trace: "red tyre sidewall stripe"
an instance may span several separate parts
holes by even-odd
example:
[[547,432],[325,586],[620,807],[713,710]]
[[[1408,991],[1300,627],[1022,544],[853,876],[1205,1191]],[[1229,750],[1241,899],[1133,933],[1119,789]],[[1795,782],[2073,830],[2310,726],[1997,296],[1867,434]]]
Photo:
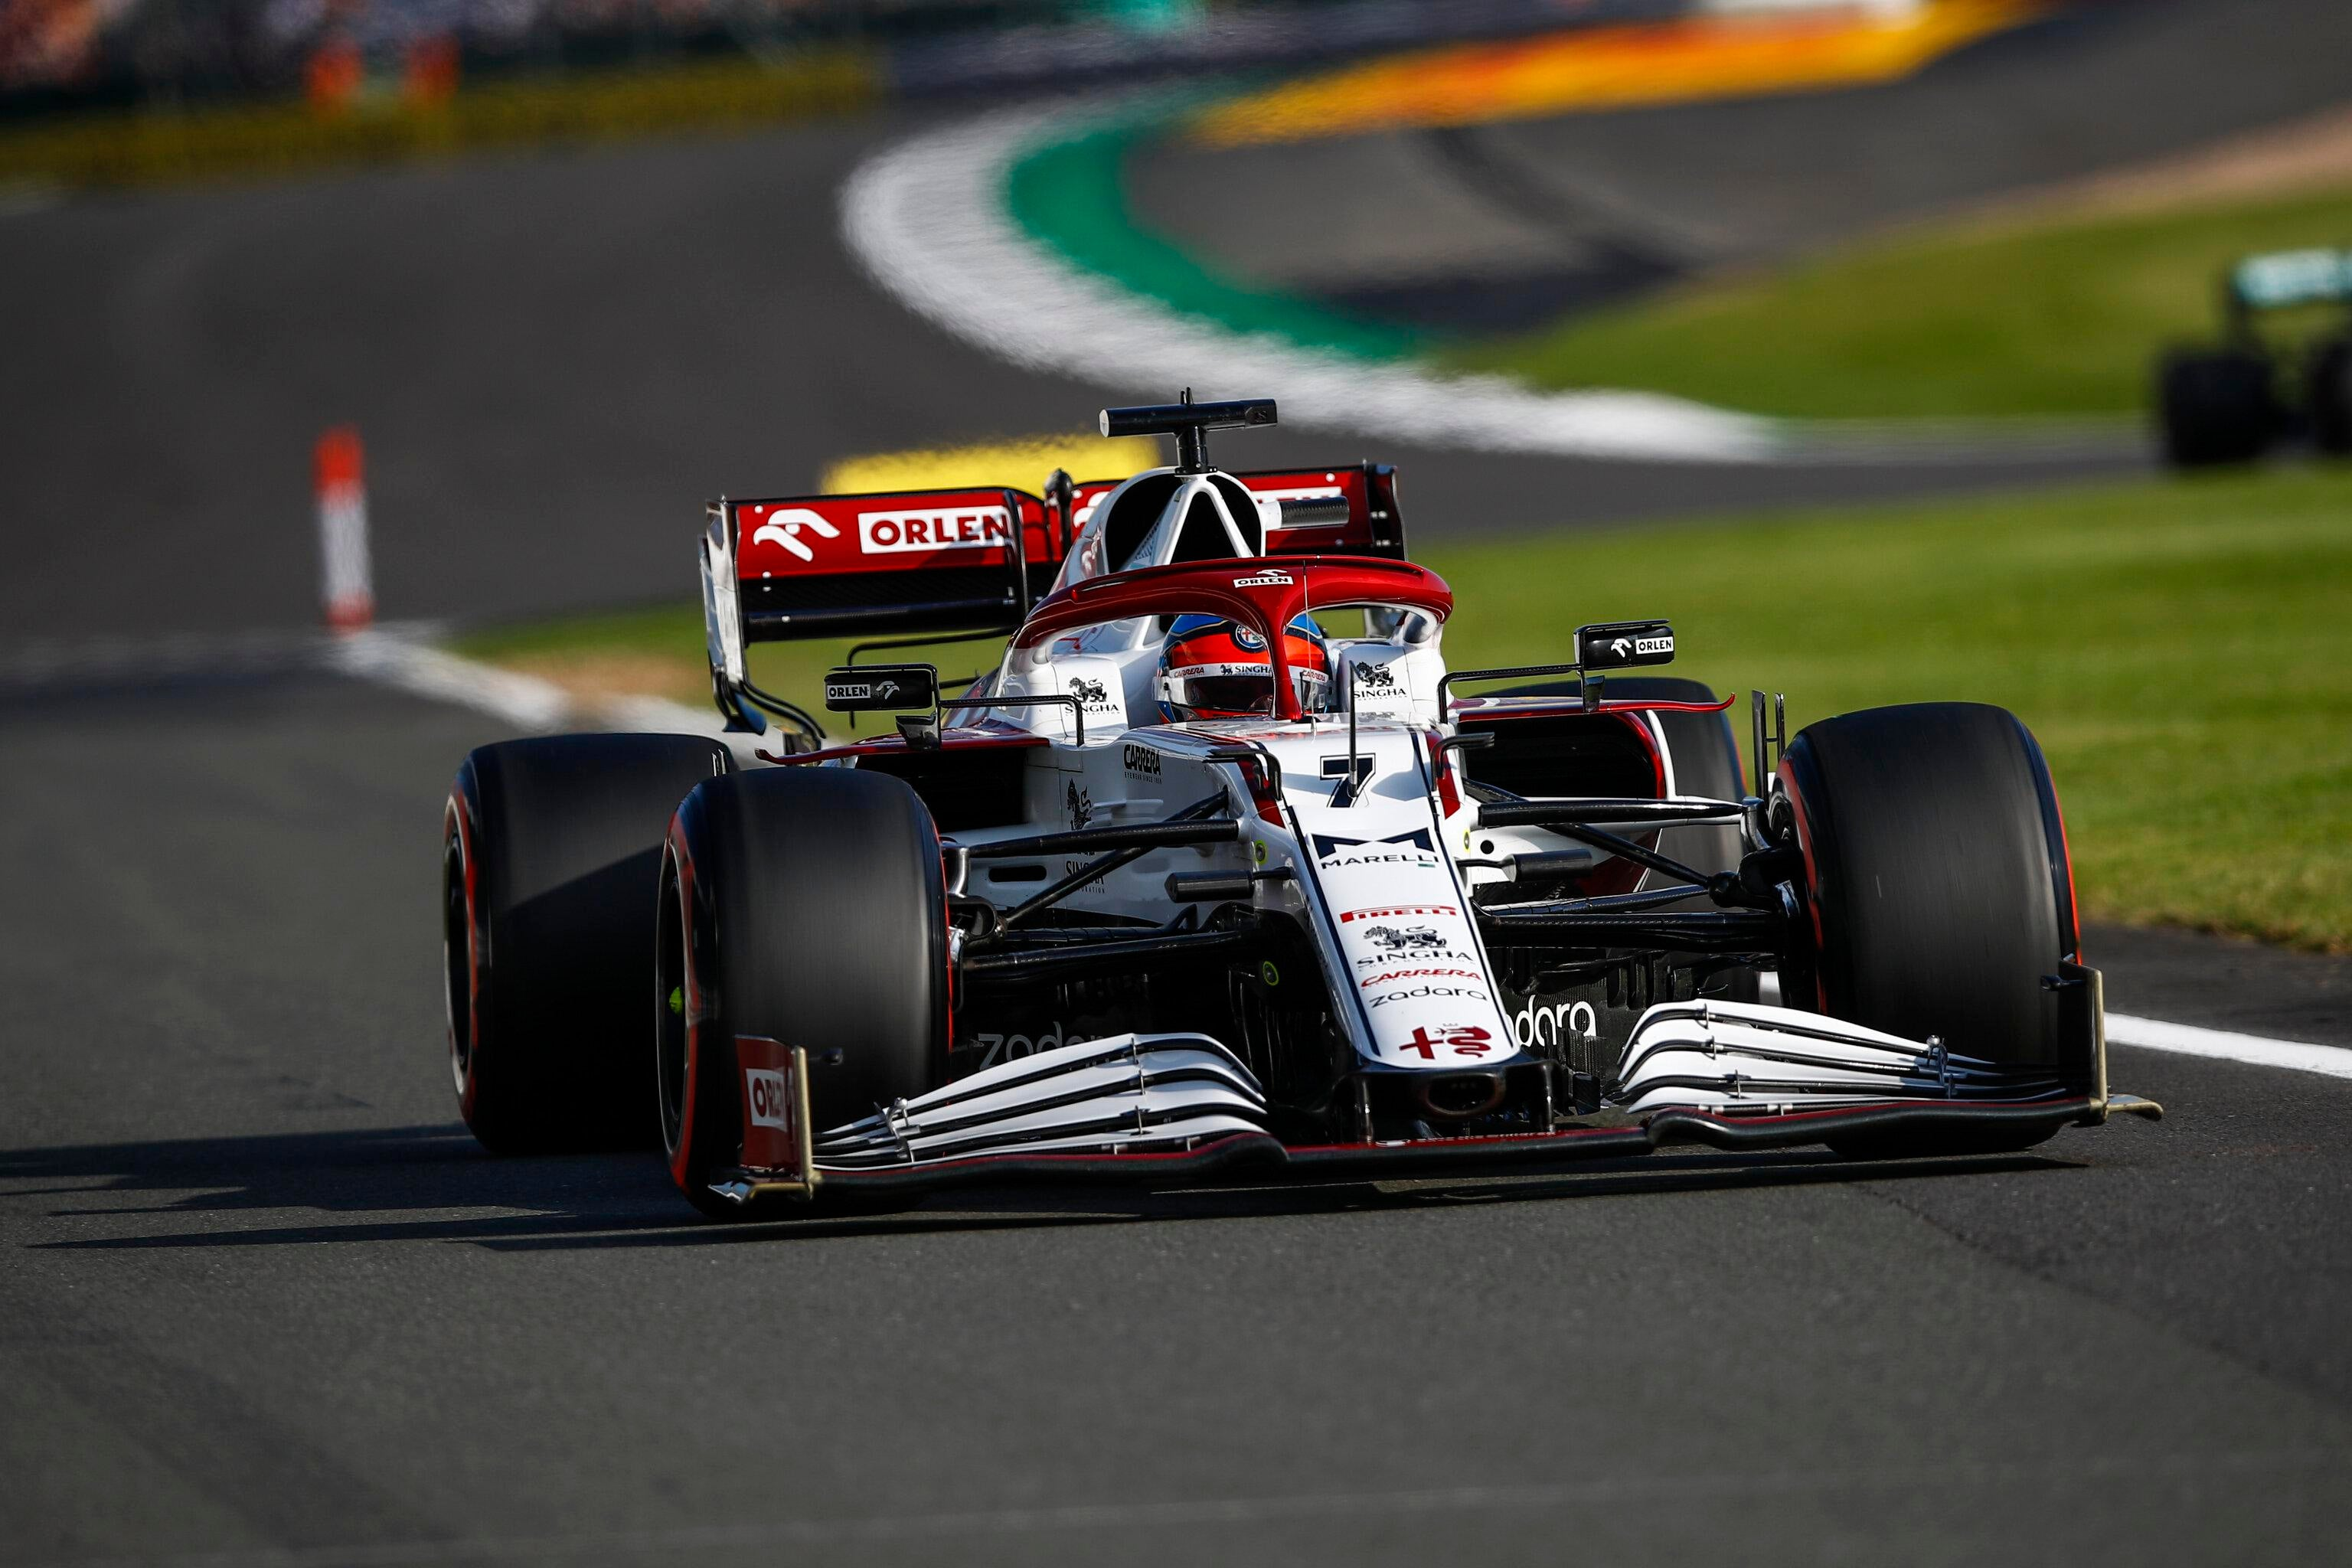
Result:
[[1818,890],[1820,882],[1807,806],[1787,760],[1783,756],[1775,771],[1791,802],[1806,879],[1806,900],[1815,942],[1813,969],[1816,992],[1816,1010],[1827,1016],[1828,1010],[1824,966],[1822,961],[1825,945]]
[[[445,813],[445,837],[454,831],[461,858],[467,975],[467,1046],[465,1072],[458,1090],[461,1116],[470,1123],[478,1105],[478,1057],[482,1048],[481,1013],[482,973],[478,858],[475,849],[475,836],[470,804],[462,785],[449,798]],[[456,1054],[455,1022],[453,1018],[449,1046],[454,1059]]]
[[669,1161],[673,1181],[684,1191],[691,1188],[690,1173],[698,1079],[704,995],[695,967],[695,927],[696,894],[694,864],[679,818],[673,816],[667,843],[677,871],[682,953],[681,968],[685,1027],[685,1068],[681,1096],[677,1145]]
[[2059,829],[2060,846],[2066,891],[2067,913],[2072,929],[2061,934],[2068,948],[2063,956],[2072,963],[2082,963],[2081,913],[2071,853],[2071,844],[2061,797],[2053,777],[2049,774],[2045,758],[2044,775],[2049,781],[2052,801]]

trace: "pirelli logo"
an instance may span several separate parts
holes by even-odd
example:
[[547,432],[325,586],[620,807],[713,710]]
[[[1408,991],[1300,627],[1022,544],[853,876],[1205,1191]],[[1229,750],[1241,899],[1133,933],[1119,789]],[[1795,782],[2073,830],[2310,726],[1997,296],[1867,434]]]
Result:
[[1347,911],[1340,915],[1342,924],[1364,920],[1440,916],[1459,918],[1461,910],[1456,906],[1422,905],[1418,906],[1390,906]]

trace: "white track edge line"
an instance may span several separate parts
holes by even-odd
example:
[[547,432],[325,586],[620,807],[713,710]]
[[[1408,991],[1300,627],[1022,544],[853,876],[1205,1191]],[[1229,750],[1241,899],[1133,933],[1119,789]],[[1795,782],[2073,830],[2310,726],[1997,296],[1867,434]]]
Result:
[[487,713],[529,731],[543,732],[602,721],[630,731],[723,737],[723,722],[716,712],[705,713],[659,697],[634,696],[583,700],[551,681],[474,660],[421,642],[371,630],[338,639],[328,648],[327,666],[344,675]]
[[[2257,1065],[2352,1079],[2352,1048],[2277,1039],[2108,1012],[2105,1017],[2106,1038],[2111,1045]],[[1759,998],[1775,1005],[1780,1002],[1777,974],[1762,975]]]
[[2277,1039],[2111,1013],[2105,1019],[2110,1045],[2231,1061],[2352,1079],[2352,1048]]

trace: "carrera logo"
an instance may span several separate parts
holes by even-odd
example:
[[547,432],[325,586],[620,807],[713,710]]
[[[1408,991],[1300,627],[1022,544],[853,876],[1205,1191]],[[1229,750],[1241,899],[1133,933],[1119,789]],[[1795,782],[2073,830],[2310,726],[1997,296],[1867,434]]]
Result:
[[783,1074],[768,1068],[743,1068],[746,1101],[753,1125],[790,1131],[789,1086]]
[[1363,979],[1359,983],[1361,988],[1409,980],[1439,977],[1457,977],[1475,980],[1483,978],[1476,971],[1456,967],[1430,967],[1397,970]]
[[1277,571],[1266,571],[1248,576],[1239,577],[1233,580],[1233,585],[1236,587],[1277,586],[1289,586],[1294,584],[1295,579],[1289,574]]
[[1128,773],[1157,777],[1161,772],[1161,754],[1148,747],[1129,743],[1122,746],[1123,766]]
[[1010,514],[1003,507],[941,510],[863,512],[858,515],[860,549],[863,553],[924,552],[1003,547],[1009,541]]
[[1340,915],[1341,923],[1346,924],[1359,921],[1390,918],[1439,917],[1460,918],[1459,907],[1440,905],[1391,906],[1347,911]]
[[823,539],[836,539],[840,537],[839,528],[817,512],[805,509],[780,509],[770,513],[752,534],[753,542],[773,542],[804,562],[814,562],[814,549],[800,538],[803,528]]

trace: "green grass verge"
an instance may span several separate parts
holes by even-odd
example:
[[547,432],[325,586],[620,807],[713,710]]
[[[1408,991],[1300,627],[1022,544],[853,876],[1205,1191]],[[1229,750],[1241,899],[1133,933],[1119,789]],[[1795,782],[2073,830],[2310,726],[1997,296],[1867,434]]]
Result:
[[1974,416],[2113,414],[2145,406],[2152,358],[2167,341],[2216,333],[2221,271],[2248,251],[2352,241],[2352,190],[2205,206],[2156,215],[2049,222],[1997,230],[1981,223],[1923,230],[1832,253],[1763,276],[1695,286],[1621,310],[1578,317],[1528,335],[1457,347],[1444,355],[1454,368],[1506,372],[1544,387],[1601,386],[1655,390],[1749,411],[1796,416]]
[[[1866,705],[1959,698],[2007,705],[2042,739],[2067,811],[2082,900],[2097,918],[2217,929],[2313,947],[2352,950],[2352,468],[2331,468],[2102,486],[2027,498],[1964,500],[1441,546],[1425,558],[1453,584],[1461,605],[1446,641],[1455,668],[1559,659],[1577,623],[1664,614],[1675,621],[1685,655],[1676,668],[1726,690],[1786,689],[1792,725]],[[472,638],[468,652],[542,661],[582,650],[676,657],[683,682],[700,678],[698,615],[681,608]],[[808,696],[832,649],[759,649],[765,677]]]
[[478,148],[555,141],[590,141],[698,127],[735,127],[848,111],[877,100],[879,71],[861,51],[837,49],[808,54],[778,65],[735,59],[467,86],[439,105],[362,101],[341,112],[320,112],[299,101],[88,115],[0,131],[0,181],[79,185],[140,184],[325,165],[436,156]]

